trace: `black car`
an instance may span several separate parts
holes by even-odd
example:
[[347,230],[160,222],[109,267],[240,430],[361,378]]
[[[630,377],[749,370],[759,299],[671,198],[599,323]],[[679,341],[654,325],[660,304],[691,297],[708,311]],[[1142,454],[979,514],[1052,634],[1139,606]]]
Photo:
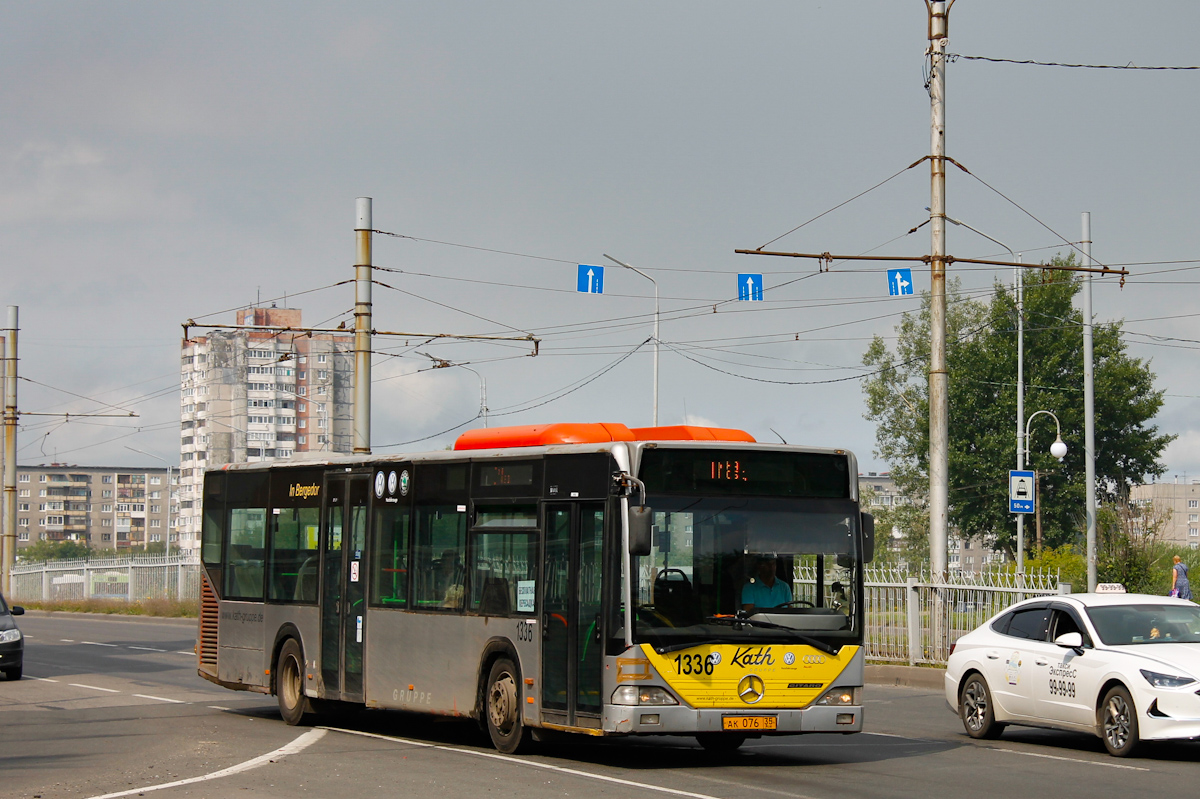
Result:
[[18,629],[13,617],[25,614],[24,608],[17,606],[10,607],[5,603],[4,597],[0,594],[0,670],[8,680],[18,680],[22,677],[23,663],[23,649],[24,641],[21,633]]

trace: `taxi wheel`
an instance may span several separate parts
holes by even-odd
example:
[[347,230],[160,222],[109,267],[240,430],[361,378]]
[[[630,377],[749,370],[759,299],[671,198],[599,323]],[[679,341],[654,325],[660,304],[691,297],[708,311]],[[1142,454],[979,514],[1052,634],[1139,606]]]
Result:
[[8,669],[4,672],[7,680],[19,680],[22,678],[23,670],[23,666],[18,666]]
[[507,754],[518,753],[528,748],[530,736],[521,719],[520,694],[518,687],[520,683],[518,670],[509,658],[500,658],[493,664],[489,674],[485,696],[485,711],[488,732],[493,744],[498,751]]
[[731,753],[740,748],[747,738],[745,734],[729,733],[701,733],[696,736],[698,742],[706,751],[714,753]]
[[988,686],[982,676],[976,673],[971,675],[964,684],[960,693],[959,709],[961,718],[968,736],[977,739],[993,739],[999,737],[1005,726],[995,720],[994,707]]
[[1115,686],[1105,696],[1100,709],[1100,734],[1107,750],[1112,756],[1123,757],[1130,756],[1137,747],[1139,742],[1138,722],[1135,705],[1127,689],[1123,686]]

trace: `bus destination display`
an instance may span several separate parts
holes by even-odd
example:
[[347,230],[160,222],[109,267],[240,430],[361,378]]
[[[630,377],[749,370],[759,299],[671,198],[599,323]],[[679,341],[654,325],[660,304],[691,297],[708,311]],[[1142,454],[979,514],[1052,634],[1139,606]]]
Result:
[[729,450],[674,449],[660,447],[643,451],[639,476],[651,493],[696,493],[714,496],[730,495],[811,498],[847,498],[851,496],[848,457],[838,454]]

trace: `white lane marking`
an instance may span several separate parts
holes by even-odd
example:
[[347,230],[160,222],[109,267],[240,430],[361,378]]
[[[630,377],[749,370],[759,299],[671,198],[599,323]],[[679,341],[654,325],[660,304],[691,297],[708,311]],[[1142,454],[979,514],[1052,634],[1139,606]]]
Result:
[[69,642],[73,643],[76,642],[72,639],[59,639],[61,643],[62,642]]
[[267,764],[276,759],[300,752],[323,737],[327,732],[323,729],[315,729],[305,733],[290,743],[271,752],[225,769],[208,774],[172,782],[90,797],[89,799],[111,799],[211,780],[247,771]]
[[1070,762],[1079,764],[1140,771],[1150,771],[1151,769],[1129,765],[1099,761],[1088,760],[1058,756],[1041,753],[1027,752],[997,747],[982,747],[992,751],[1053,760]]
[[67,684],[73,687],[77,687],[106,692],[116,693],[120,693],[119,690],[100,687],[83,684]]
[[228,711],[233,710],[230,708],[218,706],[208,706],[210,710],[211,709],[215,709],[221,711]]
[[53,682],[56,683],[60,681],[48,678],[32,677],[31,675],[30,678],[39,681]]
[[134,697],[170,703],[185,704],[190,704],[184,701],[148,695],[134,694]]
[[189,650],[180,650],[173,653],[178,654],[182,654],[190,656],[194,656],[196,655],[195,651]]
[[126,648],[133,650],[145,651],[156,652],[167,652],[167,650],[160,649],[148,647],[130,646]]
[[[575,769],[567,768],[497,753],[472,750],[423,742],[392,736],[346,729],[327,727],[319,727],[318,729],[381,739],[426,748],[430,748],[510,762],[525,767],[532,767],[600,781],[696,799],[718,799],[709,795],[669,788],[652,784],[622,779]],[[92,799],[107,799],[104,797],[96,797]]]
[[104,643],[88,641],[81,641],[80,643],[87,645],[93,645],[98,646],[111,647],[115,648],[119,645],[108,643]]

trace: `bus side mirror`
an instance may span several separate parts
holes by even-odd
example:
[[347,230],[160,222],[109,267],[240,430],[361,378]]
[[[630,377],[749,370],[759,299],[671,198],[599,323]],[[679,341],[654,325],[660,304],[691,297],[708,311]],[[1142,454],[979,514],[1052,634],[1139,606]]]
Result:
[[861,518],[862,540],[862,560],[864,564],[869,563],[873,560],[874,556],[875,542],[875,528],[873,515],[868,513],[862,513]]
[[649,506],[630,506],[628,514],[629,542],[629,554],[635,556],[645,556],[651,554],[652,542],[653,512]]

